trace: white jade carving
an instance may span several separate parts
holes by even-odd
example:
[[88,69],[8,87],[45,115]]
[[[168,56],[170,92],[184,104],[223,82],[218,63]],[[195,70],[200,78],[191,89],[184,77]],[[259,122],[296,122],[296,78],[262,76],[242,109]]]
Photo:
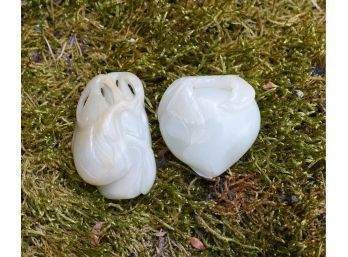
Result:
[[114,72],[106,75],[98,75],[89,82],[81,95],[76,112],[77,122],[73,138],[72,147],[75,165],[79,174],[87,183],[97,186],[102,195],[110,199],[129,199],[148,192],[154,183],[156,172],[154,155],[151,145],[151,139],[148,122],[144,106],[144,91],[141,81],[134,74],[127,72]]
[[243,156],[252,145],[258,135],[260,127],[260,113],[255,98],[255,91],[246,81],[236,75],[224,75],[220,76],[201,76],[183,77],[173,82],[166,91],[161,100],[158,111],[158,115],[162,137],[170,150],[176,157],[191,167],[198,175],[208,178],[219,176]]

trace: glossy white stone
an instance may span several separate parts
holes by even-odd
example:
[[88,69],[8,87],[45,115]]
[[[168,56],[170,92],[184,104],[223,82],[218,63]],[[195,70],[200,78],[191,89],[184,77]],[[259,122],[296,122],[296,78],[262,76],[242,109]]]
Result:
[[183,77],[173,82],[166,91],[161,100],[158,111],[158,117],[160,125],[160,130],[165,142],[172,153],[179,159],[191,167],[200,176],[208,178],[219,176],[243,156],[252,145],[257,137],[260,127],[260,113],[255,98],[255,91],[247,82],[238,76],[232,75],[223,75],[221,76],[201,76]]
[[154,183],[156,172],[154,155],[151,145],[151,139],[148,122],[144,106],[144,91],[141,81],[134,74],[126,72],[115,72],[105,75],[98,75],[89,82],[81,95],[76,112],[77,122],[72,143],[72,147],[75,165],[79,174],[87,183],[97,186],[99,190],[107,199],[129,199],[148,192]]

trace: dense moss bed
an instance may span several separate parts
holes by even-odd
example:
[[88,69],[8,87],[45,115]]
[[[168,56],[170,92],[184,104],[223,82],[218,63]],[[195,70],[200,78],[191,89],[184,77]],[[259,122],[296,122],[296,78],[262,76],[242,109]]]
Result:
[[[122,0],[92,1],[47,1],[22,1],[22,250],[23,256],[294,256],[324,256],[325,252],[325,1],[304,0],[166,1],[126,1]],[[146,104],[158,167],[156,182],[149,194],[127,201],[115,201],[104,199],[93,186],[84,183],[75,170],[72,157],[71,142],[75,119],[75,110],[80,93],[88,81],[95,75],[114,71],[131,71],[141,78],[145,86]],[[261,132],[251,150],[228,171],[212,182],[198,177],[168,151],[160,135],[156,112],[163,92],[176,79],[183,75],[238,74],[254,86],[262,118]],[[205,250],[196,250],[192,236],[202,242]]]

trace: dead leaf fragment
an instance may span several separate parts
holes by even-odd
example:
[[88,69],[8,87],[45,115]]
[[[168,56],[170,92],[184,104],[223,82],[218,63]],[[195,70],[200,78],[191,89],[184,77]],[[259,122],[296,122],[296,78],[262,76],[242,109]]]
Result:
[[102,227],[106,222],[98,222],[93,226],[92,231],[99,232],[100,232],[100,231]]
[[163,255],[163,251],[165,244],[165,237],[164,237],[166,233],[164,230],[160,229],[160,231],[158,231],[154,234],[158,237],[158,241],[156,247],[157,257],[161,257],[165,255]]
[[93,246],[99,246],[100,244],[101,238],[102,240],[102,235],[101,231],[102,227],[106,222],[97,222],[92,228],[91,237],[91,241],[90,241]]
[[30,64],[29,62],[28,67],[34,69],[36,67],[35,64],[31,63]]
[[190,242],[193,247],[197,249],[202,251],[203,249],[204,251],[205,247],[204,245],[198,238],[194,237],[190,237]]
[[154,234],[158,237],[162,237],[167,233],[163,230],[161,228],[160,231],[158,231]]
[[277,85],[272,82],[268,82],[267,84],[263,85],[263,87],[265,90],[269,90],[279,87],[278,85]]
[[91,239],[91,243],[94,247],[95,245],[95,247],[100,245],[100,240],[101,238],[100,237],[96,235],[92,235]]

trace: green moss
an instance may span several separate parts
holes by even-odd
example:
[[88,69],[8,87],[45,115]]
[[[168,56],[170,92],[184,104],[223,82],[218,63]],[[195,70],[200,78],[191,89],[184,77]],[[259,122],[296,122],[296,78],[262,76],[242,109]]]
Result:
[[[308,0],[290,1],[207,1],[46,1],[24,1],[22,9],[22,256],[153,256],[158,254],[156,248],[166,256],[324,256],[325,250],[325,74],[317,74],[325,65],[325,10],[320,12]],[[243,203],[237,212],[229,212],[230,208],[219,208],[222,203],[211,193],[213,182],[197,178],[193,172],[169,153],[159,157],[162,166],[158,168],[156,182],[149,194],[129,201],[113,201],[104,199],[93,186],[85,184],[75,171],[70,147],[75,118],[75,110],[79,95],[88,81],[95,75],[112,71],[129,71],[135,73],[145,83],[146,105],[152,132],[154,152],[158,154],[167,148],[160,135],[156,111],[163,92],[175,79],[185,75],[214,74],[238,74],[250,82],[255,88],[262,118],[261,133],[250,151],[228,172],[232,175],[253,175],[260,193],[257,200]],[[101,220],[106,222],[102,228],[99,245],[95,246],[91,243],[92,227]],[[198,237],[207,247],[200,253],[190,245],[189,236]],[[278,85],[276,89],[266,90],[261,86],[270,81]],[[155,234],[161,229],[167,232],[162,239]],[[295,91],[300,90],[305,94],[301,99]],[[323,9],[325,1],[317,1]],[[133,45],[130,41],[131,37],[137,40]]]

